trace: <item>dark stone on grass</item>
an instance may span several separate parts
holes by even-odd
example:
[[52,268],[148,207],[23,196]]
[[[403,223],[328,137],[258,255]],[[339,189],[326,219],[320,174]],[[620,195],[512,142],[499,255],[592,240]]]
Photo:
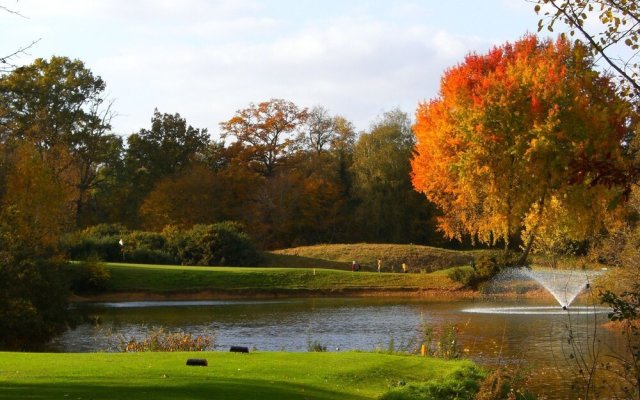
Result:
[[230,351],[230,352],[249,353],[249,351],[248,347],[240,346],[231,346]]
[[187,366],[208,366],[208,362],[207,359],[188,359],[186,363]]

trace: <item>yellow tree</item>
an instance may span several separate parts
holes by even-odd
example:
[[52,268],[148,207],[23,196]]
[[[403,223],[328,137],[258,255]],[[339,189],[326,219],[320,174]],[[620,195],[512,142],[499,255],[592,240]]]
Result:
[[610,78],[593,70],[593,60],[584,46],[561,39],[554,41],[541,41],[534,36],[527,36],[515,43],[495,48],[485,55],[470,54],[461,65],[449,69],[442,78],[440,96],[419,106],[414,130],[418,141],[412,163],[413,188],[423,193],[444,212],[439,221],[440,228],[449,238],[460,238],[467,233],[480,242],[494,244],[501,239],[507,246],[524,228],[526,240],[522,262],[526,259],[542,224],[561,223],[544,217],[549,202],[555,198],[584,229],[571,230],[574,239],[585,237],[601,227],[605,215],[623,195],[618,185],[625,182],[624,140],[629,133],[629,120],[632,116],[631,106],[617,95]]
[[56,248],[62,234],[67,231],[73,226],[75,211],[75,200],[78,190],[68,182],[73,180],[61,173],[62,169],[53,164],[65,163],[71,157],[62,149],[58,149],[58,155],[51,160],[46,159],[30,142],[25,142],[17,148],[12,157],[12,165],[6,178],[4,195],[2,199],[4,214],[10,211],[12,223],[15,235],[37,253],[44,253],[35,255],[45,255]]

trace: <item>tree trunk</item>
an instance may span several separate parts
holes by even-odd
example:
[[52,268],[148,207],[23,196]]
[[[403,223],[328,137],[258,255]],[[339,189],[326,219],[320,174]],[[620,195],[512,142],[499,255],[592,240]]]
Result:
[[535,231],[537,227],[537,224],[535,228],[534,226],[534,231],[530,236],[527,244],[523,253],[518,261],[518,265],[524,266],[530,252],[535,239]]
[[546,188],[543,192],[538,204],[537,220],[535,225],[532,229],[528,242],[523,253],[518,261],[518,264],[524,266],[536,237],[537,230],[540,224],[540,223],[544,208],[544,204],[546,196]]

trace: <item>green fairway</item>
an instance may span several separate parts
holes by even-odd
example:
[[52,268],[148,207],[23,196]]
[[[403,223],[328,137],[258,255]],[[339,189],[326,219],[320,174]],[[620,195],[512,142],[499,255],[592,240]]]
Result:
[[412,274],[390,273],[356,272],[325,269],[301,268],[252,268],[230,267],[192,267],[138,264],[128,264],[108,263],[107,267],[111,275],[109,289],[113,292],[148,292],[157,293],[211,291],[244,291],[269,293],[274,292],[300,291],[383,290],[453,290],[461,288],[459,284],[451,281],[443,270],[433,273],[418,273]]
[[[205,399],[342,399],[375,399],[402,381],[409,386],[435,380],[442,386],[453,386],[461,376],[478,376],[478,369],[469,361],[448,361],[414,356],[351,352],[341,353],[266,353],[258,352],[247,354],[219,352],[202,353],[96,353],[76,354],[0,353],[0,399],[152,399],[156,400]],[[185,365],[187,358],[207,358],[209,367],[189,367]]]

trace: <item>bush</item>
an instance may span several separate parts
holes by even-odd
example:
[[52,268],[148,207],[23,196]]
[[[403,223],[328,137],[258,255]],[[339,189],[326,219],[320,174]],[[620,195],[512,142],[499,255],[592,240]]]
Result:
[[167,229],[162,233],[139,231],[128,231],[119,225],[97,225],[68,236],[65,241],[64,247],[70,258],[76,260],[94,259],[114,262],[123,261],[141,263],[166,264],[180,263],[184,265],[230,265],[245,266],[256,265],[261,260],[261,256],[239,224],[231,222],[224,222],[211,225],[197,225],[187,232],[180,232],[173,228]]
[[143,247],[139,248],[136,248],[129,252],[125,252],[124,258],[126,262],[140,263],[145,264],[159,264],[168,265],[175,264],[176,262],[175,258],[168,252],[164,250],[160,250]]
[[63,239],[63,248],[70,258],[74,260],[84,260],[94,258],[106,261],[118,261],[122,259],[122,250],[118,240],[127,235],[127,230],[122,225],[116,224],[100,224],[69,235]]
[[211,225],[196,225],[192,229],[177,236],[173,245],[176,257],[183,265],[226,265],[245,266],[256,265],[260,260],[260,255],[247,235],[242,230],[239,224],[231,222],[224,222]]
[[165,249],[166,241],[165,237],[161,234],[153,232],[139,231],[132,231],[122,237],[125,249],[138,249],[143,248],[155,250],[161,250]]
[[445,379],[432,381],[414,385],[408,385],[395,388],[384,394],[380,398],[380,400],[433,400],[450,399],[469,400],[473,399],[479,388],[479,381],[484,377],[477,367],[468,367],[458,371]]
[[172,264],[176,262],[175,258],[171,253],[166,238],[161,234],[153,232],[137,231],[133,231],[122,238],[124,246],[124,259],[129,262],[159,264]]
[[504,399],[523,400],[535,400],[536,396],[527,389],[529,383],[527,371],[523,370],[521,365],[502,365],[490,371],[489,375],[485,377],[480,386],[475,400],[500,400]]
[[140,339],[136,337],[126,338],[121,338],[119,347],[121,352],[167,352],[190,351],[198,351],[213,350],[215,345],[215,332],[208,332],[202,335],[195,336],[190,333],[182,332],[168,332],[163,328],[154,328],[146,336]]
[[65,331],[72,320],[72,316],[68,308],[68,283],[65,277],[63,265],[55,260],[39,258],[24,254],[17,255],[2,251],[0,255],[0,350],[38,350],[55,336]]
[[88,238],[79,237],[77,240],[65,242],[66,252],[72,260],[84,260],[94,258],[96,258],[107,261],[115,261],[121,259],[121,247],[118,242],[118,237]]
[[98,293],[107,290],[110,277],[109,271],[95,258],[93,258],[76,265],[71,266],[71,288],[73,292],[77,294]]
[[520,258],[518,254],[510,251],[505,252],[499,252],[491,254],[484,254],[477,259],[474,266],[477,275],[477,279],[482,282],[490,279],[499,273],[505,268],[523,267],[527,265],[520,265],[519,260]]
[[477,277],[476,273],[474,269],[463,267],[458,268],[454,268],[448,272],[448,277],[454,281],[462,284],[466,287],[475,287],[476,285]]

